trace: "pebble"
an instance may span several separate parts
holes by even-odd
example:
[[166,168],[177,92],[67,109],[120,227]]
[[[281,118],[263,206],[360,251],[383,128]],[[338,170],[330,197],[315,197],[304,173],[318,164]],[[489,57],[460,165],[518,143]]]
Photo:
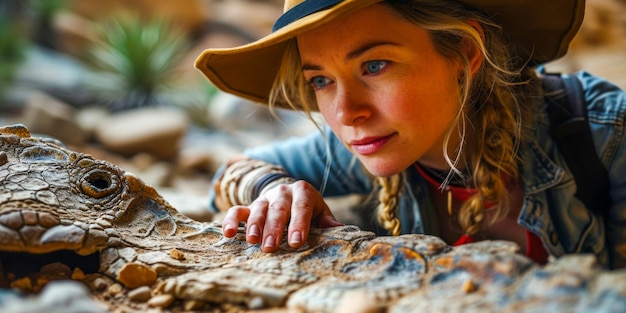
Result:
[[148,301],[148,305],[152,307],[156,307],[165,308],[167,307],[173,303],[175,299],[173,295],[167,294],[159,294],[161,295],[156,295],[149,300]]
[[340,313],[377,313],[382,312],[382,309],[373,297],[369,296],[363,292],[354,291],[350,292],[347,292],[341,299],[337,307],[333,312]]
[[105,279],[101,278],[95,278],[92,284],[92,288],[96,290],[103,290],[109,286],[109,285]]
[[151,297],[151,289],[147,286],[143,286],[132,290],[128,293],[128,296],[131,301],[140,302],[144,302],[148,301]]
[[[6,152],[2,151],[0,151],[0,165],[3,165],[7,163],[8,161],[8,156]],[[0,278],[2,278],[1,275]]]
[[10,283],[11,288],[14,288],[22,290],[28,291],[33,289],[33,285],[31,280],[29,277],[25,277],[20,279],[14,280]]
[[134,263],[127,263],[120,271],[118,275],[117,280],[123,284],[128,288],[136,288],[142,286],[146,286],[151,285],[156,282],[157,278],[157,274],[154,270],[149,267],[142,264]]
[[74,280],[84,280],[86,277],[84,272],[79,268],[75,268],[71,275],[71,278]]
[[115,283],[110,286],[109,287],[107,291],[109,294],[114,295],[120,294],[123,290],[123,287],[119,284]]
[[55,262],[53,263],[47,264],[43,266],[40,268],[40,272],[47,274],[49,274],[62,277],[70,277],[72,272],[72,271],[68,265],[59,262]]
[[252,310],[257,310],[265,308],[266,306],[265,302],[263,298],[259,296],[255,296],[250,299],[248,303],[248,308]]
[[184,260],[185,258],[185,257],[184,253],[177,249],[173,249],[170,251],[170,255],[173,259],[180,260]]
[[468,279],[464,281],[461,287],[462,292],[466,293],[471,293],[475,291],[476,291],[478,286],[471,280],[473,279]]
[[184,307],[185,311],[192,311],[199,310],[204,306],[204,302],[195,300],[189,300],[184,302]]

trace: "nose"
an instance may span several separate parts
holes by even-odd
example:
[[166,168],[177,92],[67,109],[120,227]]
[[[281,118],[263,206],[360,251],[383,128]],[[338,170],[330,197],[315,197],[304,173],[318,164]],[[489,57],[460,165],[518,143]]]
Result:
[[335,113],[337,121],[344,125],[351,126],[368,119],[372,113],[372,109],[367,100],[367,94],[356,88],[349,88],[346,86],[338,89],[336,101],[336,111]]

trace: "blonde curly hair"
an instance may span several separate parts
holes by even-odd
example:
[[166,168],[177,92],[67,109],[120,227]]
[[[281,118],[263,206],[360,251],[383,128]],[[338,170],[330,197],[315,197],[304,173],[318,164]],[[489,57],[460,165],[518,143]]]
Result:
[[[458,167],[459,162],[467,165],[474,186],[479,192],[463,203],[458,214],[458,222],[464,233],[475,236],[485,224],[485,201],[497,203],[491,223],[507,215],[509,208],[509,198],[507,190],[507,179],[514,180],[518,179],[519,147],[529,140],[531,129],[528,125],[533,118],[533,104],[539,89],[534,70],[526,65],[526,61],[511,55],[509,45],[500,28],[480,13],[456,1],[426,0],[388,0],[383,2],[395,9],[399,17],[407,20],[428,31],[436,50],[447,58],[459,61],[463,67],[463,73],[459,82],[459,112],[447,135],[442,152],[451,170],[440,187],[444,189],[454,175],[460,174]],[[303,77],[295,39],[290,42],[270,98],[270,106],[276,103],[286,103],[294,109],[306,112],[312,118],[311,112],[318,111],[314,93]],[[403,186],[403,172],[389,177],[376,177],[376,182],[379,202],[376,213],[378,222],[393,235],[400,235],[400,222],[397,212],[397,201]],[[460,145],[449,150],[448,143],[457,128],[461,131],[457,134],[464,139],[466,127],[470,127],[477,136],[471,141],[460,140]],[[469,57],[466,53],[468,44],[484,58],[480,69],[473,75]],[[481,26],[480,30],[472,26],[468,21],[474,21]],[[447,151],[456,151],[456,155],[450,156]]]

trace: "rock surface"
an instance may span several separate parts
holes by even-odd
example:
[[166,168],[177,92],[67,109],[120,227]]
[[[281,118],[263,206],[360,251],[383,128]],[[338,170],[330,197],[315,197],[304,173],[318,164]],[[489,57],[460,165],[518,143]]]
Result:
[[[539,266],[520,254],[516,245],[505,241],[485,241],[452,248],[436,237],[423,235],[406,235],[395,237],[379,237],[353,226],[311,230],[307,243],[299,249],[292,249],[284,241],[279,251],[271,254],[263,253],[259,246],[245,243],[243,227],[235,238],[223,238],[219,223],[195,221],[179,213],[152,188],[135,176],[110,163],[65,148],[58,142],[30,137],[28,129],[18,125],[0,128],[0,264],[3,270],[0,280],[0,312],[25,307],[28,312],[45,310],[55,312],[148,311],[174,311],[243,312],[247,310],[276,309],[298,312],[344,312],[346,306],[364,312],[531,312],[543,311],[570,312],[624,312],[626,308],[626,270],[604,271],[597,266],[592,256],[580,255],[565,256],[545,266]],[[27,267],[38,260],[50,262],[39,269]],[[354,301],[364,305],[360,308],[348,304]],[[59,283],[71,279],[82,283]]]

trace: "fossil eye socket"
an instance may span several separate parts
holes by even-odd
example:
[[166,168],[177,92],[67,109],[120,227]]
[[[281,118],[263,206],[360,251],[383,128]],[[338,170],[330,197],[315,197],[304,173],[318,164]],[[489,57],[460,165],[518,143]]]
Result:
[[115,175],[111,173],[101,170],[95,170],[87,173],[80,183],[81,191],[85,194],[94,198],[99,199],[108,196],[112,194],[118,189],[119,185],[119,178]]

